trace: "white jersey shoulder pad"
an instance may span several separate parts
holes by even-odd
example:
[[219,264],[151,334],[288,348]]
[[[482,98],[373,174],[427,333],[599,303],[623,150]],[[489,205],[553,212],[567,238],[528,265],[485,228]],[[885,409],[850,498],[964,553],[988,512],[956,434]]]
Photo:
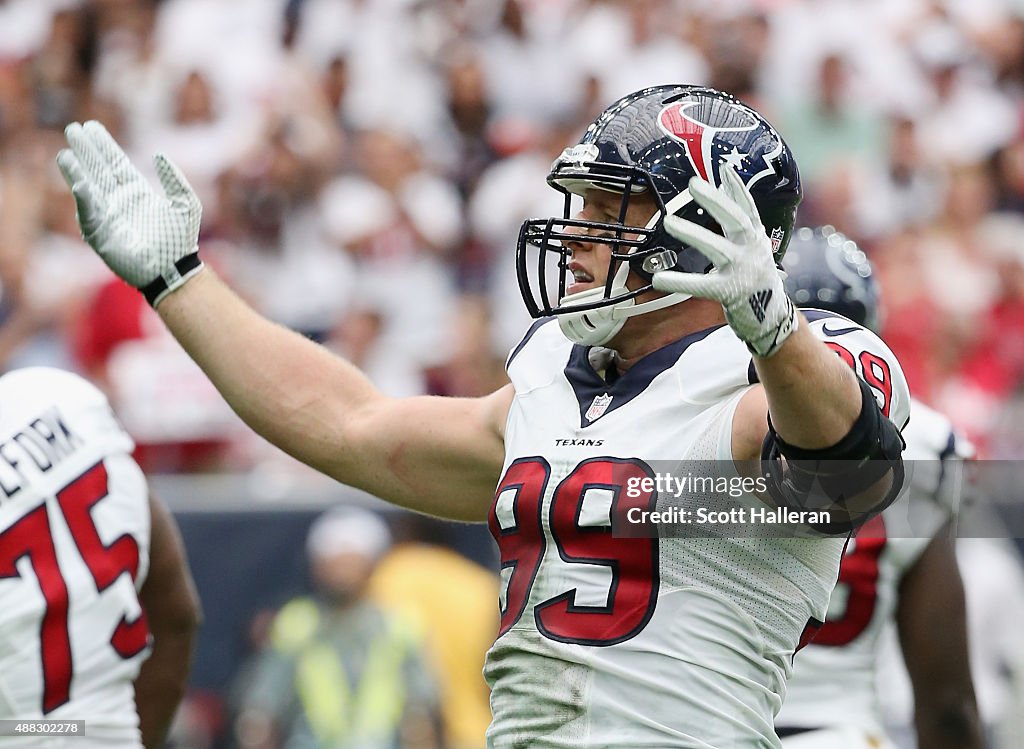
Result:
[[7,436],[24,427],[45,412],[55,409],[60,414],[61,423],[74,433],[88,439],[102,449],[131,453],[135,444],[117,420],[105,395],[96,387],[80,376],[67,371],[48,367],[27,367],[9,372],[0,377],[0,435]]
[[838,355],[870,386],[883,413],[902,431],[910,420],[910,392],[904,373],[895,355],[877,334],[838,314],[814,309],[802,309],[803,313],[815,335]]
[[554,317],[547,317],[536,320],[518,344],[511,351],[506,361],[506,371],[517,393],[523,394],[533,389],[547,385],[554,381],[565,367],[573,345],[562,333]]
[[957,431],[950,420],[942,413],[928,406],[916,398],[911,398],[911,420],[903,432],[907,445],[904,455],[904,459],[925,460],[972,459],[975,454],[975,447],[963,434]]

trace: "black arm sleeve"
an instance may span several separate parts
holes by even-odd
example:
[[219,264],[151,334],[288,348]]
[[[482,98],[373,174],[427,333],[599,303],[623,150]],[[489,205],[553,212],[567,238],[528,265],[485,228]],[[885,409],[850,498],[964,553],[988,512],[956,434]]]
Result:
[[[905,444],[896,426],[882,414],[869,387],[863,380],[859,380],[862,397],[861,412],[848,433],[836,445],[819,449],[807,449],[788,444],[775,431],[769,414],[769,430],[762,447],[762,471],[767,478],[769,493],[779,506],[794,510],[829,511],[831,522],[811,526],[826,534],[847,534],[883,511],[899,496],[904,484],[904,469],[901,457]],[[891,472],[892,484],[884,497],[863,504],[854,500]]]

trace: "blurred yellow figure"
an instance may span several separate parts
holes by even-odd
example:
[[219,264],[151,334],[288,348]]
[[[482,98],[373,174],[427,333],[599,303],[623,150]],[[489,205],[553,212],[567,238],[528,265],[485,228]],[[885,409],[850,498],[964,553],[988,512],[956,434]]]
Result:
[[366,584],[378,559],[385,553],[391,540],[385,523],[371,512],[354,508],[340,508],[326,512],[312,525],[307,544],[315,593],[293,599],[278,612],[271,627],[270,646],[258,655],[251,669],[246,670],[235,733],[238,745],[247,749],[276,749],[301,746],[322,749],[439,749],[443,745],[435,682],[426,665],[419,625],[396,611],[383,611],[366,597]]
[[[453,749],[472,749],[485,746],[485,733],[491,718],[488,689],[482,674],[485,653],[493,642],[498,626],[496,601],[498,597],[497,577],[479,565],[443,546],[418,540],[397,544],[379,563],[370,580],[369,597],[385,608],[392,608],[417,619],[425,631],[428,652],[434,656],[435,670],[441,693],[441,711],[449,747]],[[419,518],[410,518],[407,522],[417,526]]]

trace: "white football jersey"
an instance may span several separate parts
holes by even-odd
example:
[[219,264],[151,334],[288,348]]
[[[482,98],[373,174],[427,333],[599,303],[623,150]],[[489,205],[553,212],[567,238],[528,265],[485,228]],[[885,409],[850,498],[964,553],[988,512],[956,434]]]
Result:
[[[611,526],[634,509],[765,507],[752,494],[722,495],[694,492],[675,497],[644,490],[642,481],[669,466],[692,473],[723,477],[734,471],[731,449],[732,419],[738,402],[756,380],[749,352],[726,325],[695,333],[650,354],[618,378],[607,382],[594,368],[601,351],[571,344],[551,320],[538,322],[509,358],[508,370],[516,392],[507,420],[505,467],[489,517],[502,557],[501,631],[487,658],[485,673],[492,690],[493,721],[487,737],[491,747],[672,747],[733,749],[779,747],[773,725],[796,648],[809,621],[823,620],[846,538],[824,538],[809,532],[779,537],[755,529],[720,531],[707,524],[680,525],[656,538],[627,538]],[[812,311],[811,328],[845,354],[874,388],[884,410],[901,427],[909,411],[907,386],[893,354],[875,335],[843,318]],[[822,332],[825,321],[832,321],[832,334]]]
[[966,440],[956,435],[948,418],[913,399],[909,425],[902,431],[907,445],[903,455],[909,484],[909,492],[879,517],[869,521],[847,547],[836,589],[833,593],[826,621],[809,645],[797,655],[782,710],[776,720],[777,726],[806,728],[852,726],[874,734],[882,734],[882,719],[876,685],[880,637],[892,624],[898,601],[898,590],[904,574],[913,567],[938,530],[954,516],[958,510],[960,473],[945,461],[969,457],[974,451]]
[[[149,564],[150,526],[147,483],[130,454],[134,444],[116,420],[103,393],[79,377],[53,368],[26,368],[0,376],[0,720],[85,720],[85,737],[67,737],[67,747],[141,747],[133,684],[149,648],[149,631],[137,596]],[[65,747],[60,736],[1,738],[3,746]]]

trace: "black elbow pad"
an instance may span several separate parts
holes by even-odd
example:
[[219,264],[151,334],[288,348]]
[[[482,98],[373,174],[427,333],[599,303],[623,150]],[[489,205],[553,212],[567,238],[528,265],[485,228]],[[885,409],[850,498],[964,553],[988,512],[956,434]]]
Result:
[[[769,430],[762,447],[762,473],[766,476],[769,493],[779,506],[798,511],[828,511],[831,521],[810,526],[826,534],[847,534],[883,511],[899,496],[904,482],[904,469],[901,457],[905,444],[897,428],[880,410],[869,386],[858,378],[862,396],[861,412],[846,436],[833,446],[819,449],[807,449],[788,444],[776,433],[769,417]],[[884,496],[868,506],[848,506],[850,500],[862,494],[891,472],[892,484]]]

